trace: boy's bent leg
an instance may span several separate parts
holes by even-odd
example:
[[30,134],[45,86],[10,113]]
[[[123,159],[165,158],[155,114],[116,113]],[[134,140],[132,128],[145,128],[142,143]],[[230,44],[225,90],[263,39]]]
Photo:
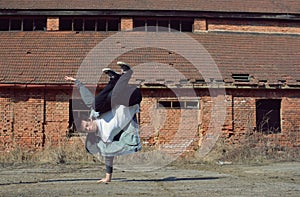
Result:
[[109,95],[115,86],[117,82],[119,79],[119,77],[112,78],[109,82],[99,94],[97,95],[96,96],[93,104],[95,111],[102,113],[104,113],[110,110],[111,110],[111,104],[110,100],[111,100]]
[[128,83],[133,73],[133,71],[131,70],[129,70],[121,76],[117,83],[112,92],[111,101],[112,106],[122,105],[129,106],[129,103],[130,97],[134,91],[136,89],[131,86],[128,85]]
[[129,106],[132,106],[136,104],[140,104],[142,100],[142,96],[140,88],[138,88],[134,87],[134,90],[130,97],[129,102]]

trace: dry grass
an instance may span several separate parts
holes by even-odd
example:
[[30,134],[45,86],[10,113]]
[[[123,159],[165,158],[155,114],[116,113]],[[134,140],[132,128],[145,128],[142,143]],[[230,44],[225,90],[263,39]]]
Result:
[[286,145],[282,145],[280,141],[280,134],[264,134],[260,132],[248,132],[241,141],[237,144],[228,143],[227,139],[220,138],[218,142],[212,151],[209,157],[215,159],[213,160],[228,161],[238,163],[246,163],[274,161],[300,161],[300,147],[292,146],[299,136],[294,136],[290,135],[288,140],[286,140],[290,142]]
[[86,163],[95,162],[94,156],[87,154],[83,143],[79,140],[75,140],[71,142],[66,139],[65,141],[60,143],[56,145],[50,145],[41,149],[34,151],[24,151],[21,147],[17,147],[10,151],[5,153],[1,154],[0,159],[0,163],[33,163],[38,164],[49,163],[54,164],[75,163],[73,162],[80,163]]
[[[123,163],[135,161],[135,162],[139,161],[144,164],[145,162],[154,165],[163,165],[173,161],[188,160],[200,162],[227,161],[238,163],[247,163],[271,161],[300,161],[300,147],[289,146],[299,142],[299,132],[294,132],[286,139],[289,143],[289,145],[283,146],[280,142],[280,134],[265,134],[258,132],[248,131],[242,138],[240,142],[236,144],[228,143],[228,139],[224,138],[220,138],[210,153],[204,158],[190,157],[178,158],[174,160],[174,155],[165,154],[159,151],[155,151],[155,148],[148,148],[144,146],[141,153],[118,158],[119,162]],[[81,140],[72,140],[72,143],[67,138],[66,140],[56,145],[49,145],[37,151],[24,151],[21,147],[17,147],[9,152],[2,153],[0,156],[0,163],[29,163],[40,164],[47,163],[56,164],[79,163],[96,163],[98,159],[86,152],[84,144]]]

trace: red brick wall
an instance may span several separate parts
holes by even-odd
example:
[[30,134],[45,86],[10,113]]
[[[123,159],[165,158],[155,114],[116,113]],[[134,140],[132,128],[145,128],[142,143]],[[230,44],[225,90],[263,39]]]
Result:
[[56,144],[66,136],[69,114],[69,105],[68,101],[69,97],[67,94],[58,93],[57,90],[49,91],[50,90],[45,91],[42,89],[18,88],[9,88],[5,89],[1,89],[0,96],[0,110],[1,114],[0,125],[0,150],[7,150],[18,147],[23,149],[32,150],[38,149],[44,146],[52,143]]
[[265,135],[265,137],[275,140],[278,145],[291,147],[300,145],[300,128],[299,124],[300,118],[299,116],[300,112],[300,92],[297,90],[263,90],[259,91],[251,90],[239,90],[231,91],[227,91],[228,94],[233,94],[232,100],[233,110],[232,118],[233,122],[233,133],[229,132],[231,136],[227,136],[231,144],[232,143],[242,143],[245,137],[255,130],[256,124],[256,99],[281,99],[281,107],[280,111],[281,121],[281,133],[275,134]]
[[121,31],[129,31],[133,29],[133,19],[131,18],[121,18]]
[[13,109],[13,105],[11,97],[14,93],[15,92],[11,89],[2,89],[1,91],[0,104],[0,150],[7,150],[12,147],[12,146],[14,139],[14,133],[12,132],[13,128],[13,117],[14,117],[13,113],[14,113]]
[[[147,145],[158,147],[161,151],[177,153],[184,151],[188,152],[194,150],[199,140],[199,129],[198,131],[199,123],[200,113],[199,109],[177,109],[157,108],[157,101],[162,98],[167,100],[168,99],[177,99],[172,92],[161,89],[155,89],[153,90],[143,90],[143,100],[141,104],[140,121],[140,134],[142,139],[145,143]],[[187,96],[188,92],[186,93],[182,92],[183,96]]]
[[55,31],[59,30],[59,18],[57,17],[48,17],[47,20],[47,30],[50,31]]
[[47,91],[45,95],[46,101],[45,109],[46,107],[45,129],[44,134],[45,132],[45,146],[49,145],[56,144],[63,140],[66,136],[68,131],[69,121],[69,101],[70,97],[68,93],[63,93],[57,94],[57,90],[50,90],[52,91]]
[[208,31],[238,31],[259,32],[264,32],[285,33],[300,33],[300,24],[297,22],[285,21],[255,20],[247,20],[225,19],[207,19],[207,23]]
[[[183,151],[190,152],[199,148],[212,148],[208,146],[214,145],[210,139],[214,133],[219,134],[228,144],[241,144],[249,132],[252,132],[256,125],[255,118],[256,109],[255,105],[256,99],[282,99],[281,106],[281,123],[282,129],[281,133],[269,135],[265,137],[277,139],[273,142],[282,146],[300,146],[300,98],[300,90],[251,90],[235,89],[227,90],[227,96],[215,95],[211,97],[208,91],[200,89],[195,91],[200,102],[200,109],[164,109],[155,107],[159,98],[171,99],[176,97],[173,92],[163,89],[143,89],[143,94],[144,98],[141,105],[141,111],[139,116],[141,137],[144,143],[155,147],[165,151]],[[2,88],[0,94],[0,150],[8,150],[17,147],[33,150],[49,145],[56,144],[65,139],[68,131],[70,90],[50,90],[23,88]],[[216,132],[217,125],[221,122],[217,119],[225,112],[226,116],[221,128]],[[182,89],[179,94],[185,98],[191,98],[190,91]],[[213,105],[215,105],[215,101],[222,103],[216,108],[221,110],[212,110]]]

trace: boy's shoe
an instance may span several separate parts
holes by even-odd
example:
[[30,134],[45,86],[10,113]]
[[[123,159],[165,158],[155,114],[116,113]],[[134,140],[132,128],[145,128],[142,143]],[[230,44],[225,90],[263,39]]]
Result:
[[123,73],[127,73],[125,72],[131,69],[130,65],[124,62],[118,61],[117,63],[121,68]]
[[119,76],[119,74],[115,72],[115,71],[110,68],[104,68],[103,67],[102,72],[106,74],[111,78],[114,78],[118,76]]

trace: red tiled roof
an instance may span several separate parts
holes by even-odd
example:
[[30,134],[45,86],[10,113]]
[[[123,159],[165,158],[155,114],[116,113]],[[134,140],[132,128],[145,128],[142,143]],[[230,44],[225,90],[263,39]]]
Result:
[[[142,48],[126,49],[132,40],[111,40],[104,51],[95,48],[99,42],[103,43],[116,34],[96,32],[85,33],[67,32],[0,32],[0,84],[65,84],[64,75],[76,76],[78,71],[87,84],[99,79],[103,66],[109,66],[117,70],[116,61],[125,61],[132,65],[135,71],[132,81],[146,83],[182,84],[191,82],[200,82],[204,79],[202,71],[209,73],[214,72],[213,68],[205,61],[201,62],[204,70],[200,71],[185,57],[165,48],[157,48],[142,44],[135,43]],[[231,74],[249,74],[252,79],[247,84],[257,84],[265,80],[270,84],[287,83],[291,85],[300,85],[300,35],[233,33],[204,33],[194,34],[184,34],[196,41],[206,49],[216,64],[225,82],[229,84],[234,81]],[[176,39],[165,41],[172,44],[181,43],[180,47],[188,53],[202,56]],[[142,32],[127,32],[137,38]],[[120,49],[119,54],[114,54],[110,47]],[[105,83],[108,79],[101,75],[100,83]],[[89,65],[89,69],[80,70],[84,65]],[[107,64],[107,57],[112,59]],[[173,33],[166,33],[164,35],[170,35]],[[206,77],[205,82],[211,77]]]
[[284,13],[282,14],[300,13],[300,2],[297,0],[285,0],[281,1],[265,0],[253,0],[249,1],[241,0],[201,0],[187,0],[183,1],[179,0],[126,0],[119,1],[103,0],[72,0],[68,1],[54,0],[2,0],[0,3],[0,9],[43,9],[48,10],[53,9],[70,10],[83,9],[118,10],[170,10],[193,11],[209,11],[232,12],[248,12],[271,13]]

